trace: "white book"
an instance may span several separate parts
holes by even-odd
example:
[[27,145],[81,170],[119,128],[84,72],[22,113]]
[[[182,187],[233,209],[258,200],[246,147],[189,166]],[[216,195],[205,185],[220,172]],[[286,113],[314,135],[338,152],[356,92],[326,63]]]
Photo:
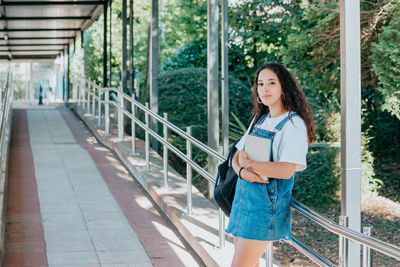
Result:
[[[245,146],[245,150],[251,160],[255,161],[268,162],[270,158],[271,146],[271,140],[266,138],[259,137],[251,135],[247,135],[246,137]],[[268,177],[263,176],[259,176],[264,180],[268,180]]]

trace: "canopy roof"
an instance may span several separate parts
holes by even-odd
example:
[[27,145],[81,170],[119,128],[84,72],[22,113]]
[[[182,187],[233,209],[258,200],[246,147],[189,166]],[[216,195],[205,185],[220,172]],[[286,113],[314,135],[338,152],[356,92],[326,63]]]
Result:
[[61,1],[63,0],[32,0],[28,1],[14,0],[0,1],[0,60],[24,60],[47,59],[54,59],[65,49],[68,44],[72,44],[77,36],[90,25],[92,21],[98,17],[107,1],[91,0]]

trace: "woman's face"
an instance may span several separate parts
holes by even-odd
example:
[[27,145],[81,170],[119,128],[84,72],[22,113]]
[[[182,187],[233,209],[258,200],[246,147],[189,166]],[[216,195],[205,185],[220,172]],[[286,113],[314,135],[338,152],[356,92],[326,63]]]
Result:
[[280,107],[283,103],[281,96],[283,92],[281,85],[277,76],[274,72],[268,69],[263,69],[259,74],[257,84],[257,91],[260,98],[263,104],[269,107],[270,109],[276,107]]

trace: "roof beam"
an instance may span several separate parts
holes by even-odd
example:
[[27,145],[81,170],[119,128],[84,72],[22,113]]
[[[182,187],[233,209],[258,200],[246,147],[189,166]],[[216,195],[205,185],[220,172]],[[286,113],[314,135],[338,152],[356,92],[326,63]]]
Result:
[[[13,60],[20,60],[37,59],[54,59],[59,55],[11,55]],[[10,59],[9,55],[0,55],[0,60],[4,60],[4,59],[8,60]]]
[[74,37],[69,36],[65,36],[63,37],[8,37],[7,41],[8,40],[61,40],[70,39],[74,39]]
[[32,44],[28,43],[30,44],[24,43],[26,44],[0,44],[0,47],[4,47],[5,46],[9,47],[18,46],[65,46],[69,44],[67,43],[59,43],[55,44],[43,43],[36,43]]
[[91,16],[62,16],[54,17],[56,16],[50,17],[46,16],[46,17],[35,16],[37,17],[0,17],[0,20],[4,21],[17,20],[86,20],[91,19]]
[[25,5],[31,6],[56,5],[102,5],[106,3],[106,1],[20,1],[16,2],[12,1],[1,1],[1,5],[4,6],[27,6]]
[[0,52],[46,52],[44,51],[48,52],[57,51],[62,51],[62,49],[22,49],[18,50],[12,49],[8,49],[10,50],[0,50]]
[[16,28],[12,29],[0,29],[0,32],[20,32],[29,31],[27,32],[34,31],[79,31],[82,29],[78,28],[32,28],[27,28],[23,29],[19,28]]

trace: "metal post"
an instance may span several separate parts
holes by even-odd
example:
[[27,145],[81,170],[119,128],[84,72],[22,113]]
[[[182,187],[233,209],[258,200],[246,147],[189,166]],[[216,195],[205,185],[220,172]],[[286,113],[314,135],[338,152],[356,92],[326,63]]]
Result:
[[90,101],[91,96],[90,94],[91,88],[90,77],[88,80],[88,85],[87,96],[88,94],[87,101],[87,113],[91,114],[90,113],[90,105],[91,101],[90,103],[91,99]]
[[101,115],[102,107],[101,109],[102,103],[101,104],[102,100],[101,96],[102,90],[100,89],[103,89],[99,87],[98,90],[98,98],[99,96],[98,103],[98,126],[102,125],[101,124]]
[[133,60],[134,60],[133,56],[134,52],[133,33],[133,18],[134,20],[133,13],[134,15],[133,8],[134,10],[133,0],[131,0],[129,1],[130,11],[130,16],[129,14],[130,21],[130,25],[129,32],[130,30],[129,43],[129,49],[130,47],[129,54],[130,59],[129,70],[129,79],[130,83],[129,87],[133,97],[134,94],[135,96],[134,92],[135,92],[134,88],[133,77],[134,73],[133,72],[133,65],[134,67]]
[[77,81],[77,77],[75,75],[74,77],[74,86],[77,90],[78,96],[78,107],[82,106],[81,105],[81,90],[80,86]]
[[[158,0],[152,0],[152,10],[151,33],[151,42],[150,65],[150,107],[152,111],[157,115],[159,110],[158,107],[158,81],[160,54],[159,50],[160,50],[159,36],[158,9],[159,11],[158,4]],[[158,125],[156,120],[152,118],[151,123],[151,127],[153,131],[158,132]],[[157,151],[158,142],[153,137],[151,142],[153,149]]]
[[[339,267],[345,267],[349,266],[348,263],[348,239],[342,236],[339,236]],[[348,227],[348,216],[340,216],[339,219],[339,224],[345,227]]]
[[[341,215],[349,216],[349,228],[360,233],[361,225],[361,157],[361,79],[360,24],[360,1],[350,1],[340,0],[340,43],[341,65],[341,172],[342,176],[341,189]],[[360,245],[353,241],[349,241],[348,246],[348,259],[347,266],[360,266]]]
[[[145,151],[146,167],[146,171],[150,171],[149,158],[149,134],[147,130],[145,130]],[[149,127],[149,115],[146,109],[145,116],[145,121],[146,127]],[[146,101],[145,105],[148,110],[148,104]]]
[[68,103],[71,96],[70,87],[70,81],[69,77],[70,71],[70,46],[68,43],[67,48],[67,75],[66,79],[67,83],[67,101]]
[[[371,249],[368,246],[364,245],[363,248],[363,267],[372,267],[373,262],[372,261]],[[372,228],[371,226],[367,227],[363,227],[363,234],[370,236],[371,236],[371,232]]]
[[274,265],[272,264],[273,258],[273,243],[271,240],[268,245],[265,251],[265,261],[266,267],[271,267]]
[[[219,208],[219,248],[224,248],[225,246],[225,215],[221,208]],[[223,149],[223,147],[221,146],[219,146],[219,152],[221,153]]]
[[110,122],[109,113],[109,91],[108,88],[105,92],[105,134],[108,135],[109,135],[110,131],[109,130],[109,120]]
[[127,16],[126,12],[127,6],[127,0],[122,0],[122,67],[121,80],[122,88],[123,92],[128,93],[130,92],[127,89],[126,83],[127,79],[126,75],[127,73],[127,61],[126,63],[127,55],[127,29],[126,20]]
[[219,208],[219,248],[224,248],[225,246],[225,215],[221,208]]
[[[136,142],[135,144],[136,138],[136,125],[134,120],[132,118],[131,123],[131,134],[132,138],[131,145],[131,154],[134,155],[139,155],[136,152]],[[131,103],[131,112],[134,118],[135,116],[136,118],[136,107],[134,103],[132,101]]]
[[110,0],[109,3],[110,14],[109,19],[109,41],[109,70],[110,68],[109,77],[109,87],[111,87],[112,77],[112,50],[111,52],[112,44],[112,0]]
[[[191,216],[192,214],[192,169],[189,163],[186,163],[186,169],[187,175],[186,173],[187,183],[187,209],[186,214],[187,216]],[[186,148],[187,156],[191,161],[192,157],[192,149],[190,140],[187,139],[186,142]],[[192,134],[192,127],[190,126],[185,128],[187,129],[186,130],[187,134],[191,136]]]
[[96,86],[94,85],[91,87],[93,88],[92,97],[92,109],[93,119],[95,118],[96,104]]
[[[120,107],[118,107],[118,137],[119,141],[123,141],[123,133],[124,129],[123,118],[123,113]],[[123,97],[121,92],[122,88],[120,87],[119,86],[118,95],[118,103],[123,109]]]
[[104,30],[103,37],[103,87],[107,87],[108,86],[107,75],[107,12],[108,4],[106,1],[105,4],[103,6],[103,15],[104,25],[103,32]]
[[[218,81],[218,0],[208,0],[207,11],[207,20],[208,24],[207,35],[207,100],[208,126],[208,145],[212,148],[216,150],[218,149],[219,141],[219,118]],[[210,156],[208,158],[208,167],[210,175],[216,176],[217,170],[217,160]],[[214,192],[214,187],[213,183],[209,182],[209,199],[213,198]]]
[[222,122],[223,144],[223,155],[227,156],[229,152],[229,83],[228,60],[228,0],[222,0],[221,3],[221,59],[222,81],[222,87],[221,85],[222,91],[221,93],[222,97]]
[[[163,148],[163,161],[164,179],[164,189],[167,190],[168,188],[168,149],[166,145],[164,145]],[[164,139],[167,143],[168,139],[168,128],[166,124],[164,124],[163,127],[163,133]],[[163,115],[165,120],[168,120],[168,116],[167,113],[164,113]]]

